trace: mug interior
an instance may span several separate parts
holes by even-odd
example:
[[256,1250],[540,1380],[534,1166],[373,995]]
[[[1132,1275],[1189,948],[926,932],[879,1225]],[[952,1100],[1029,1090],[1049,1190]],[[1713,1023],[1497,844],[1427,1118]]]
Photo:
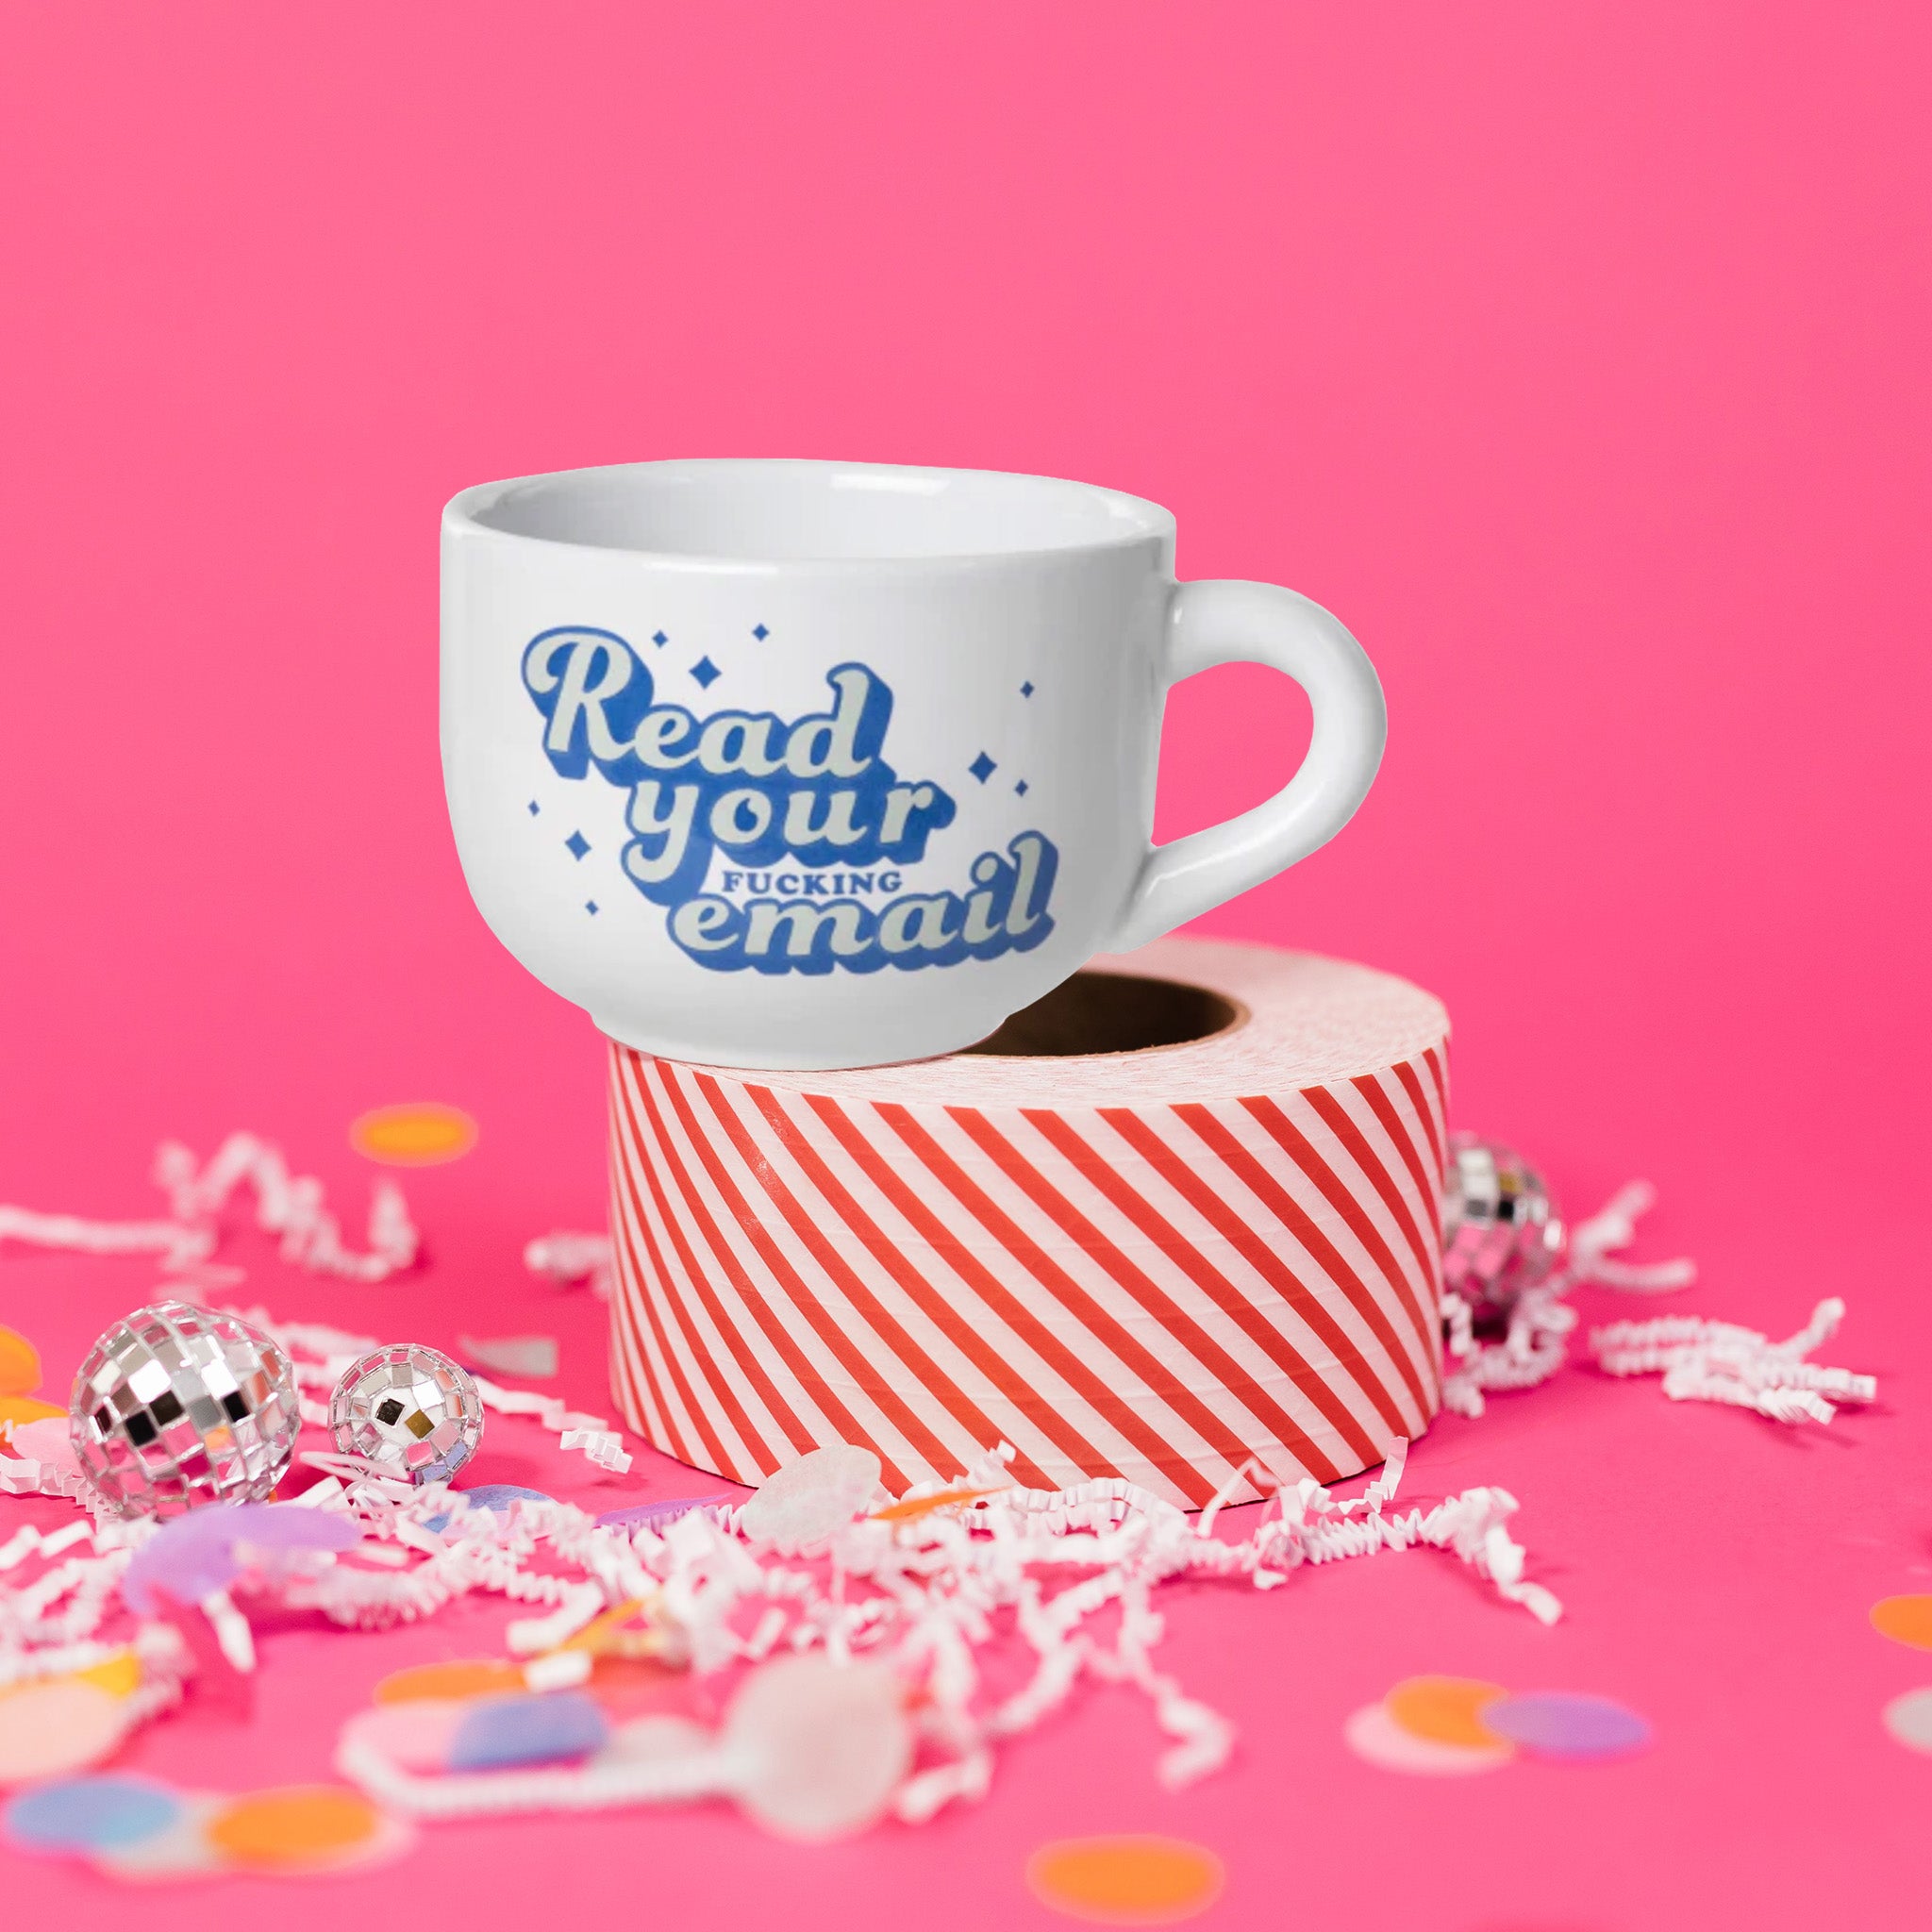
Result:
[[675,558],[786,562],[1016,555],[1127,543],[1171,534],[1172,517],[1153,504],[1095,486],[1023,475],[824,462],[724,459],[636,464],[535,476],[467,492],[455,506],[488,529],[546,541]]

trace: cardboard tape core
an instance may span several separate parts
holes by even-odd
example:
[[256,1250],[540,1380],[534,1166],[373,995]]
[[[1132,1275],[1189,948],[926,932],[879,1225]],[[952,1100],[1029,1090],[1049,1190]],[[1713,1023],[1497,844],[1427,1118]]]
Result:
[[1009,1016],[994,1033],[966,1051],[970,1055],[1038,1058],[1139,1053],[1207,1040],[1235,1027],[1248,1016],[1242,1004],[1203,986],[1163,978],[1082,970],[1027,1007]]

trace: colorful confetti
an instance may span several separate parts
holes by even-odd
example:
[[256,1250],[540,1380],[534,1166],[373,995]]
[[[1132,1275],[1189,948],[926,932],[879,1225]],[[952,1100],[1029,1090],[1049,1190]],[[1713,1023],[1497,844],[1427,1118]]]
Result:
[[546,1695],[530,1694],[478,1700],[469,1705],[450,1741],[448,1768],[457,1771],[482,1771],[581,1758],[591,1755],[607,1743],[610,1728],[602,1709],[590,1696],[567,1690]]
[[40,1387],[42,1372],[40,1357],[31,1342],[12,1329],[0,1326],[0,1396],[29,1396]]
[[666,1706],[690,1710],[710,1703],[688,1668],[655,1657],[605,1655],[595,1658],[588,1688],[616,1721],[664,1709]]
[[1896,1741],[1913,1751],[1932,1755],[1932,1687],[1907,1692],[1888,1703],[1882,1713],[1882,1723]]
[[276,1870],[296,1867],[336,1867],[374,1849],[384,1837],[385,1817],[364,1795],[347,1786],[286,1787],[239,1797],[223,1806],[204,1827],[207,1840],[224,1857],[245,1868]]
[[449,1766],[451,1745],[470,1708],[470,1701],[414,1699],[384,1704],[353,1717],[343,1728],[342,1740],[365,1746],[403,1771],[420,1774],[439,1773]]
[[[473,1508],[485,1509],[496,1514],[508,1515],[516,1502],[551,1503],[554,1499],[537,1490],[511,1484],[484,1484],[461,1492]],[[452,1520],[452,1513],[440,1511],[425,1520],[425,1526],[434,1532],[441,1533]]]
[[38,1421],[58,1419],[65,1426],[67,1411],[60,1407],[28,1395],[0,1395],[0,1422],[18,1427],[29,1425]]
[[[43,1674],[0,1701],[0,1767],[14,1783],[63,1778],[100,1761],[193,1683],[199,1704],[253,1685],[255,1616],[316,1612],[345,1628],[388,1629],[483,1592],[528,1606],[505,1633],[514,1659],[422,1666],[343,1728],[336,1768],[361,1794],[178,1792],[180,1812],[149,1835],[80,1850],[98,1869],[145,1877],[232,1867],[292,1874],[388,1854],[385,1820],[729,1799],[767,1830],[807,1840],[860,1831],[889,1811],[913,1824],[984,1792],[1000,1742],[1053,1714],[1083,1677],[1133,1685],[1147,1697],[1168,1740],[1157,1775],[1176,1788],[1225,1761],[1233,1727],[1154,1666],[1153,1589],[1179,1575],[1273,1589],[1302,1564],[1416,1547],[1451,1553],[1545,1622],[1558,1607],[1523,1574],[1523,1553],[1503,1526],[1517,1506],[1504,1491],[1474,1490],[1396,1518],[1384,1513],[1400,1478],[1401,1444],[1366,1495],[1344,1503],[1309,1482],[1268,1505],[1247,1537],[1231,1541],[1121,1478],[1037,1491],[1013,1483],[1010,1448],[974,1459],[946,1489],[892,1499],[874,1451],[842,1444],[798,1457],[740,1505],[728,1492],[629,1506],[610,1524],[516,1483],[425,1491],[383,1480],[338,1452],[302,1457],[324,1476],[294,1504],[211,1507],[126,1538],[114,1521],[22,1528],[6,1543],[4,1605],[27,1608]],[[1090,1631],[1085,1586],[1060,1619],[1027,1627],[1039,1690],[999,1703],[980,1696],[976,1675],[934,1668],[934,1637],[962,1590],[994,1610],[1019,1606],[1033,1566],[1066,1562],[1078,1538],[1110,1553],[1104,1579],[1131,1613]],[[278,1325],[310,1409],[363,1340],[313,1323]],[[484,1401],[572,1437],[604,1428],[552,1397],[483,1384]],[[124,1609],[137,1618],[130,1648],[111,1649],[96,1637]],[[717,1721],[720,1673],[749,1663]],[[1221,1502],[1267,1473],[1251,1463],[1233,1474]],[[662,1660],[598,1655],[648,1644]],[[213,1213],[198,1193],[179,1223]],[[820,1548],[827,1562],[794,1564],[794,1553]]]
[[207,1837],[207,1826],[222,1809],[225,1801],[205,1795],[176,1792],[177,1808],[172,1820],[154,1832],[124,1843],[94,1847],[92,1862],[102,1874],[126,1882],[146,1883],[220,1874],[227,1869],[225,1860]]
[[373,1694],[375,1705],[420,1701],[460,1701],[475,1697],[517,1694],[525,1687],[520,1667],[499,1659],[463,1659],[415,1666],[392,1674],[378,1682]]
[[949,1489],[924,1495],[910,1496],[871,1513],[871,1520],[884,1522],[908,1522],[942,1509],[965,1506],[973,1502],[1001,1492],[998,1489],[979,1488],[975,1489]]
[[138,1655],[131,1649],[123,1649],[95,1665],[71,1674],[73,1681],[93,1685],[111,1696],[125,1698],[132,1695],[140,1687],[142,1680],[142,1672]]
[[1380,1769],[1422,1776],[1461,1776],[1497,1770],[1512,1761],[1515,1753],[1512,1745],[1499,1740],[1482,1748],[1441,1742],[1418,1736],[1400,1725],[1383,1702],[1359,1708],[1347,1719],[1342,1729],[1345,1742],[1357,1757]]
[[208,1505],[166,1522],[139,1550],[123,1579],[123,1595],[136,1612],[153,1614],[158,1591],[184,1605],[195,1605],[235,1580],[250,1565],[291,1552],[346,1550],[361,1541],[361,1525],[354,1519],[294,1504]]
[[48,1782],[16,1796],[5,1810],[8,1837],[22,1850],[83,1857],[107,1875],[136,1882],[206,1875],[235,1870],[278,1876],[329,1874],[395,1856],[413,1842],[413,1828],[385,1814],[349,1786],[296,1787],[229,1797],[182,1791],[145,1778],[108,1775]]
[[1486,1681],[1454,1676],[1424,1675],[1404,1680],[1388,1693],[1383,1703],[1392,1722],[1415,1738],[1438,1743],[1480,1750],[1493,1750],[1499,1740],[1495,1732],[1486,1727],[1479,1713],[1507,1695],[1503,1687]]
[[1058,1840],[1040,1847],[1028,1860],[1024,1875],[1037,1899],[1054,1910],[1092,1923],[1116,1925],[1158,1925],[1177,1923],[1204,1912],[1220,1895],[1225,1884],[1225,1869],[1218,1857],[1205,1846],[1152,1834]]
[[1916,1649],[1932,1650],[1932,1594],[1903,1594],[1887,1597],[1873,1606],[1869,1614],[1872,1626],[1881,1634],[1900,1643]]
[[62,1775],[85,1768],[108,1756],[121,1743],[127,1723],[124,1700],[98,1686],[72,1676],[26,1684],[0,1694],[0,1786],[17,1785]]
[[659,1535],[670,1523],[695,1510],[706,1510],[714,1522],[723,1523],[724,1514],[735,1505],[735,1498],[728,1492],[719,1491],[697,1497],[676,1498],[629,1506],[599,1514],[593,1519],[596,1527],[621,1529],[628,1533],[642,1527]]
[[379,1108],[360,1115],[349,1127],[350,1145],[365,1157],[385,1165],[413,1167],[448,1163],[467,1154],[475,1146],[480,1131],[475,1119],[460,1108],[438,1103],[410,1103]]
[[165,1832],[183,1816],[182,1801],[168,1788],[141,1778],[107,1776],[45,1783],[16,1797],[7,1808],[6,1827],[16,1845],[39,1851],[93,1851],[125,1846]]
[[1642,1717],[1609,1698],[1587,1693],[1546,1691],[1508,1697],[1485,1707],[1481,1717],[1488,1727],[1534,1757],[1570,1763],[1612,1761],[1645,1750],[1653,1740],[1652,1727]]

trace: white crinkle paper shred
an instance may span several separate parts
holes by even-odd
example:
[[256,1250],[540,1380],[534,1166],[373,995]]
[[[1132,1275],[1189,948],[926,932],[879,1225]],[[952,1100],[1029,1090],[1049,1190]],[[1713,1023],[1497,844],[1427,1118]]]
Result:
[[[1051,1718],[1083,1680],[1129,1686],[1144,1695],[1169,1741],[1157,1765],[1161,1783],[1177,1788],[1220,1767],[1232,1750],[1234,1726],[1158,1666],[1161,1586],[1191,1577],[1270,1591],[1302,1566],[1424,1546],[1449,1553],[1546,1624],[1561,1614],[1555,1597],[1524,1576],[1524,1553],[1507,1532],[1517,1503],[1503,1490],[1476,1488],[1428,1507],[1393,1508],[1406,1444],[1361,1497],[1341,1501],[1308,1478],[1280,1485],[1252,1462],[1198,1518],[1120,1479],[1041,1492],[1012,1485],[1004,1443],[950,1485],[918,1488],[896,1503],[851,1477],[852,1449],[817,1452],[841,1484],[827,1531],[810,1542],[757,1541],[758,1507],[689,1511],[655,1528],[600,1524],[575,1505],[530,1499],[490,1509],[441,1485],[411,1486],[359,1469],[351,1457],[308,1455],[326,1474],[295,1504],[353,1518],[362,1535],[350,1550],[254,1567],[197,1607],[233,1669],[255,1668],[248,1610],[265,1604],[316,1611],[343,1627],[377,1628],[420,1620],[479,1591],[529,1607],[507,1638],[534,1688],[582,1680],[564,1647],[608,1610],[646,1614],[659,1655],[702,1674],[781,1671],[794,1658],[874,1674],[852,1679],[853,1707],[877,1733],[874,1685],[884,1672],[908,1737],[904,1761],[877,1800],[909,1822],[987,1790],[998,1745]],[[531,1808],[578,1808],[727,1794],[774,1828],[809,1795],[810,1765],[755,1774],[728,1713],[721,1734],[704,1732],[522,1775],[418,1775],[389,1763],[348,1729],[339,1767],[391,1808],[428,1817]],[[113,1653],[97,1633],[123,1607],[119,1588],[130,1559],[162,1526],[108,1520],[48,1533],[24,1527],[0,1551],[0,1684],[86,1668]],[[196,1661],[172,1624],[150,1619],[138,1628],[145,1716],[178,1699]],[[274,1323],[250,1315],[319,1369],[359,1353],[362,1339],[310,1324]],[[744,1706],[746,1725],[762,1709],[834,1707],[844,1694],[808,1675]],[[1245,1482],[1274,1490],[1242,1538],[1216,1535],[1223,1504]],[[1011,1641],[1031,1655],[1019,1689],[989,1693],[986,1653]],[[802,1498],[791,1493],[780,1519],[796,1531]]]
[[[421,1620],[478,1592],[526,1607],[507,1637],[533,1690],[584,1682],[584,1641],[604,1618],[641,1618],[665,1662],[743,1678],[721,1729],[652,1718],[591,1761],[513,1773],[423,1774],[391,1764],[353,1724],[343,1733],[338,1767],[393,1810],[429,1817],[728,1797],[771,1827],[811,1836],[819,1714],[847,1710],[891,1776],[853,1812],[919,1821],[988,1790],[1000,1744],[1048,1721],[1085,1681],[1127,1686],[1143,1695],[1167,1740],[1156,1769],[1164,1786],[1185,1786],[1227,1761],[1235,1727],[1158,1666],[1162,1586],[1187,1578],[1273,1591],[1304,1566],[1424,1547],[1452,1556],[1545,1624],[1562,1614],[1509,1532],[1517,1500],[1500,1488],[1477,1487],[1426,1507],[1395,1507],[1407,1445],[1398,1442],[1377,1478],[1354,1500],[1250,1459],[1197,1517],[1118,1477],[1039,1491],[1013,1484],[1004,1443],[946,1484],[919,1484],[894,1503],[876,1485],[875,1457],[849,1446],[815,1452],[771,1480],[768,1505],[700,1507],[649,1524],[601,1524],[574,1505],[532,1498],[486,1508],[443,1485],[409,1486],[339,1454],[304,1455],[324,1476],[291,1505],[350,1519],[361,1534],[351,1549],[256,1565],[194,1607],[233,1670],[255,1667],[249,1611],[264,1604],[315,1611],[342,1627],[377,1628]],[[258,1220],[298,1265],[373,1282],[414,1259],[417,1235],[393,1184],[378,1182],[366,1254],[349,1252],[314,1180],[293,1175],[265,1141],[235,1134],[206,1166],[171,1145],[157,1161],[172,1217],[159,1223],[97,1223],[0,1207],[0,1237],[99,1252],[146,1252],[208,1278],[222,1208],[244,1181],[256,1191]],[[1872,1400],[1874,1378],[1810,1363],[1844,1311],[1833,1298],[1786,1342],[1734,1324],[1684,1316],[1614,1324],[1591,1337],[1599,1363],[1612,1375],[1660,1374],[1666,1396],[1730,1403],[1785,1422],[1829,1421],[1835,1402]],[[123,1574],[159,1525],[98,1517],[50,1533],[25,1526],[0,1544],[0,1687],[87,1670],[121,1651],[100,1634],[123,1614]],[[1646,1293],[1684,1285],[1689,1263],[1641,1269],[1610,1258],[1631,1240],[1650,1192],[1636,1186],[1575,1231],[1562,1273],[1519,1296],[1501,1341],[1478,1342],[1467,1307],[1445,1298],[1452,1359],[1447,1406],[1480,1414],[1485,1391],[1535,1385],[1561,1366],[1575,1317],[1562,1296],[1584,1280]],[[373,1339],[241,1310],[291,1351],[308,1422],[326,1421],[322,1396]],[[617,1431],[551,1397],[477,1379],[487,1407],[532,1419],[606,1470],[630,1466]],[[204,1663],[173,1621],[142,1619],[130,1640],[142,1666],[131,1723],[168,1708]],[[528,1265],[560,1282],[608,1274],[608,1240],[556,1234],[530,1244]],[[50,1464],[0,1455],[0,1490],[67,1494]],[[1224,1507],[1251,1486],[1268,1494],[1239,1538],[1219,1534]],[[1024,1665],[1011,1689],[1010,1647]]]
[[[1700,1400],[1744,1407],[1782,1424],[1828,1423],[1836,1412],[1833,1402],[1867,1403],[1876,1396],[1875,1377],[1811,1364],[1805,1358],[1830,1338],[1845,1310],[1836,1297],[1820,1302],[1806,1328],[1782,1343],[1737,1324],[1690,1315],[1615,1323],[1591,1333],[1590,1346],[1601,1368],[1616,1376],[1660,1374],[1662,1392],[1672,1400]],[[1649,1183],[1633,1182],[1574,1232],[1564,1265],[1544,1282],[1521,1291],[1511,1306],[1505,1335],[1492,1342],[1476,1339],[1469,1303],[1452,1291],[1442,1297],[1447,1362],[1442,1396],[1444,1409],[1472,1418],[1483,1415],[1488,1392],[1537,1387],[1563,1367],[1577,1315],[1564,1298],[1576,1285],[1594,1284],[1632,1294],[1673,1292],[1695,1280],[1694,1265],[1684,1259],[1638,1266],[1613,1257],[1635,1239],[1638,1220],[1656,1201]]]
[[339,1223],[325,1206],[322,1183],[312,1176],[291,1174],[278,1148],[248,1131],[229,1135],[205,1166],[180,1142],[163,1141],[156,1156],[153,1178],[168,1198],[171,1219],[148,1222],[111,1222],[40,1212],[0,1203],[0,1240],[91,1253],[153,1253],[166,1273],[210,1272],[208,1265],[220,1241],[219,1216],[232,1195],[245,1183],[255,1191],[257,1225],[278,1238],[281,1258],[308,1270],[367,1282],[379,1281],[415,1262],[420,1241],[400,1189],[388,1176],[377,1177],[372,1192],[365,1253],[345,1246]]
[[612,1241],[608,1234],[559,1229],[529,1241],[524,1252],[525,1266],[531,1273],[562,1287],[588,1285],[596,1298],[607,1301],[610,1298],[614,1265]]
[[1621,1262],[1611,1257],[1635,1239],[1639,1218],[1655,1203],[1655,1191],[1646,1181],[1628,1184],[1598,1214],[1577,1226],[1571,1235],[1563,1265],[1542,1282],[1524,1290],[1510,1306],[1506,1334],[1497,1341],[1479,1341],[1473,1332],[1473,1310],[1462,1296],[1450,1290],[1442,1295],[1446,1355],[1451,1364],[1442,1385],[1443,1408],[1474,1419],[1484,1414],[1486,1392],[1534,1388],[1557,1373],[1567,1359],[1568,1339],[1578,1319],[1564,1298],[1573,1288],[1588,1282],[1637,1293],[1670,1292],[1687,1285],[1696,1277],[1693,1263],[1681,1259],[1643,1266]]
[[1745,1407],[1781,1423],[1829,1423],[1837,1412],[1833,1402],[1865,1404],[1876,1398],[1874,1376],[1813,1364],[1806,1358],[1831,1338],[1846,1309],[1841,1298],[1821,1300],[1806,1326],[1783,1342],[1773,1342],[1766,1335],[1736,1324],[1695,1317],[1664,1317],[1643,1322],[1618,1322],[1592,1332],[1589,1343],[1604,1371],[1617,1376],[1660,1374],[1662,1393],[1672,1400],[1701,1400]]
[[[1138,1688],[1171,1741],[1157,1768],[1162,1783],[1176,1788],[1220,1767],[1232,1749],[1234,1727],[1155,1664],[1164,1622],[1154,1601],[1161,1585],[1192,1576],[1272,1590],[1303,1565],[1423,1546],[1449,1552],[1546,1624],[1561,1615],[1556,1598],[1524,1576],[1524,1554],[1506,1527],[1518,1505],[1503,1490],[1474,1489],[1431,1507],[1391,1510],[1404,1448],[1362,1498],[1341,1502],[1309,1479],[1278,1489],[1241,1541],[1217,1538],[1218,1501],[1197,1518],[1120,1479],[1049,1493],[1011,1486],[1006,1444],[950,1485],[913,1490],[893,1510],[873,1514],[847,1499],[845,1522],[809,1548],[756,1542],[744,1528],[749,1504],[724,1522],[694,1509],[657,1530],[599,1527],[573,1506],[520,1501],[505,1516],[463,1507],[460,1495],[383,1494],[374,1485],[355,1498],[375,1531],[415,1548],[426,1516],[454,1510],[424,1561],[404,1574],[337,1568],[294,1588],[300,1601],[342,1623],[372,1626],[425,1615],[469,1590],[491,1590],[551,1610],[513,1626],[512,1648],[525,1654],[569,1639],[608,1605],[650,1603],[670,1653],[707,1675],[778,1656],[820,1655],[834,1664],[887,1665],[912,1700],[926,1761],[898,1787],[892,1808],[909,1822],[988,1790],[997,1745],[1050,1718],[1084,1678]],[[575,1808],[690,1797],[715,1787],[690,1765],[656,1759],[543,1773],[523,1786],[498,1777],[412,1777],[352,1744],[340,1766],[391,1807],[441,1817],[534,1807]],[[1032,1658],[1021,1687],[991,1700],[984,1694],[984,1654],[1007,1621]],[[526,1568],[541,1546],[548,1556],[543,1574]],[[1241,1479],[1270,1482],[1257,1464]]]

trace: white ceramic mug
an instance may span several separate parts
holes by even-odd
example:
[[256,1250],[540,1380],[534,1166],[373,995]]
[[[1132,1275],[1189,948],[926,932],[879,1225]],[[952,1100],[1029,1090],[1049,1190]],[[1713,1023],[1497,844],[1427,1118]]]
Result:
[[[464,874],[484,918],[519,960],[618,1041],[664,1057],[744,1067],[803,1069],[883,1063],[970,1046],[1101,952],[1135,948],[1292,864],[1340,830],[1373,782],[1385,738],[1384,700],[1369,659],[1333,616],[1293,591],[1245,582],[1174,583],[1173,517],[1155,505],[1102,488],[1024,475],[819,462],[726,459],[624,465],[483,485],[459,493],[443,512],[441,732],[448,803]],[[1230,659],[1267,663],[1300,682],[1313,704],[1313,740],[1301,768],[1274,798],[1225,824],[1156,848],[1151,832],[1163,694],[1176,680]]]

